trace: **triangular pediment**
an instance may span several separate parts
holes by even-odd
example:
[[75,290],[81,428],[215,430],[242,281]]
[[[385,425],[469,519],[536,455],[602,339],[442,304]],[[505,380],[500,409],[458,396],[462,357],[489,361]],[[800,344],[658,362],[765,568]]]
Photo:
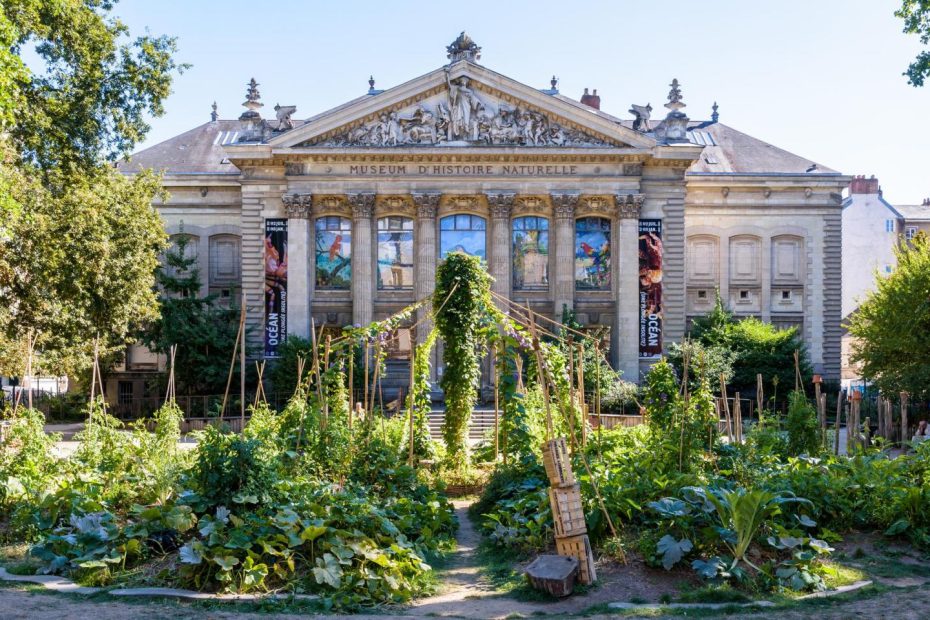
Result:
[[656,146],[654,138],[622,126],[617,120],[592,108],[556,95],[538,90],[467,61],[461,61],[382,92],[360,98],[312,118],[299,127],[276,136],[267,142],[275,149],[332,148],[385,149],[427,147],[524,147],[535,148],[650,149]]

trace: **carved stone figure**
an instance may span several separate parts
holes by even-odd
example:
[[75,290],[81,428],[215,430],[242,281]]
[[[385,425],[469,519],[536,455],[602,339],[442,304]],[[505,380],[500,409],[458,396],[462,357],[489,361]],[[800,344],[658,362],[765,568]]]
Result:
[[437,101],[433,99],[418,102],[409,107],[383,112],[374,120],[311,143],[318,146],[341,147],[394,147],[404,145],[434,145],[462,141],[507,146],[557,147],[579,146],[584,147],[610,147],[610,143],[579,130],[570,128],[554,121],[541,112],[527,108],[513,108],[501,102],[482,99],[466,77],[452,80],[447,72],[446,77],[448,92]]
[[471,62],[476,62],[480,57],[481,48],[463,31],[451,44],[447,46],[447,56],[450,60],[450,64],[463,60],[467,60]]
[[296,106],[281,106],[276,104],[274,108],[278,122],[277,130],[281,131],[293,129],[294,125],[291,117],[296,111]]
[[647,132],[650,130],[649,121],[652,109],[651,104],[647,104],[646,106],[632,104],[629,112],[635,115],[633,127],[635,131]]

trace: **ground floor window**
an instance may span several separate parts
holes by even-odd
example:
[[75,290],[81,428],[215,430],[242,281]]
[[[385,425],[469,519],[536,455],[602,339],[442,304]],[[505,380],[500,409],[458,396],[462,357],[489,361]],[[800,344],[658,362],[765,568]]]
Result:
[[444,258],[449,253],[459,251],[486,260],[486,220],[478,216],[466,214],[460,214],[445,217],[440,220],[440,257]]
[[576,290],[606,290],[610,288],[610,246],[611,224],[610,219],[595,217],[589,217],[576,220],[575,239],[575,276]]
[[351,219],[335,216],[318,217],[315,226],[315,244],[316,284],[317,288],[336,289],[349,289],[351,280]]

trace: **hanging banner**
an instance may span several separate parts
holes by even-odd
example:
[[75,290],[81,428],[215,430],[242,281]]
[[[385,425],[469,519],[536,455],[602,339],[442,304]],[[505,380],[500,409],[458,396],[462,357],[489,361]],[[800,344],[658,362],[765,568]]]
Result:
[[265,219],[264,257],[265,273],[265,310],[264,333],[264,358],[274,358],[279,356],[279,347],[286,341],[287,327],[287,219]]
[[662,278],[663,274],[662,257],[663,252],[662,239],[662,220],[654,219],[644,219],[639,221],[639,266],[640,326],[640,358],[660,357],[662,353],[662,325],[663,321]]

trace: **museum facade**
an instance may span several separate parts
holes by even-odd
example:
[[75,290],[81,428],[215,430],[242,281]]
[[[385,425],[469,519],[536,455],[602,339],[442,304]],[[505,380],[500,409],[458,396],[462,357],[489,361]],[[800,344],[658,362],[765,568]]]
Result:
[[[264,118],[258,84],[249,83],[244,113],[236,120],[220,120],[215,109],[210,122],[134,155],[122,168],[127,174],[144,167],[160,170],[171,199],[158,206],[170,234],[190,235],[204,276],[203,290],[234,300],[244,295],[253,348],[272,359],[288,335],[309,337],[311,325],[338,328],[385,318],[432,293],[437,265],[448,252],[463,251],[483,258],[492,277],[494,292],[557,320],[569,308],[583,325],[609,329],[612,362],[633,380],[672,343],[683,339],[690,319],[711,310],[717,291],[738,315],[752,315],[781,326],[798,326],[807,343],[814,368],[830,379],[840,378],[841,194],[851,178],[720,124],[716,103],[709,121],[689,120],[677,80],[672,82],[662,114],[653,119],[651,106],[633,105],[629,121],[601,112],[599,98],[586,93],[580,102],[558,93],[555,78],[547,90],[528,86],[479,65],[480,49],[464,34],[447,48],[448,64],[394,88],[369,93],[303,121],[294,119],[295,107],[275,106],[274,118]],[[157,362],[136,348],[128,357],[125,371],[142,370]],[[426,332],[421,328],[401,341],[399,355]]]

